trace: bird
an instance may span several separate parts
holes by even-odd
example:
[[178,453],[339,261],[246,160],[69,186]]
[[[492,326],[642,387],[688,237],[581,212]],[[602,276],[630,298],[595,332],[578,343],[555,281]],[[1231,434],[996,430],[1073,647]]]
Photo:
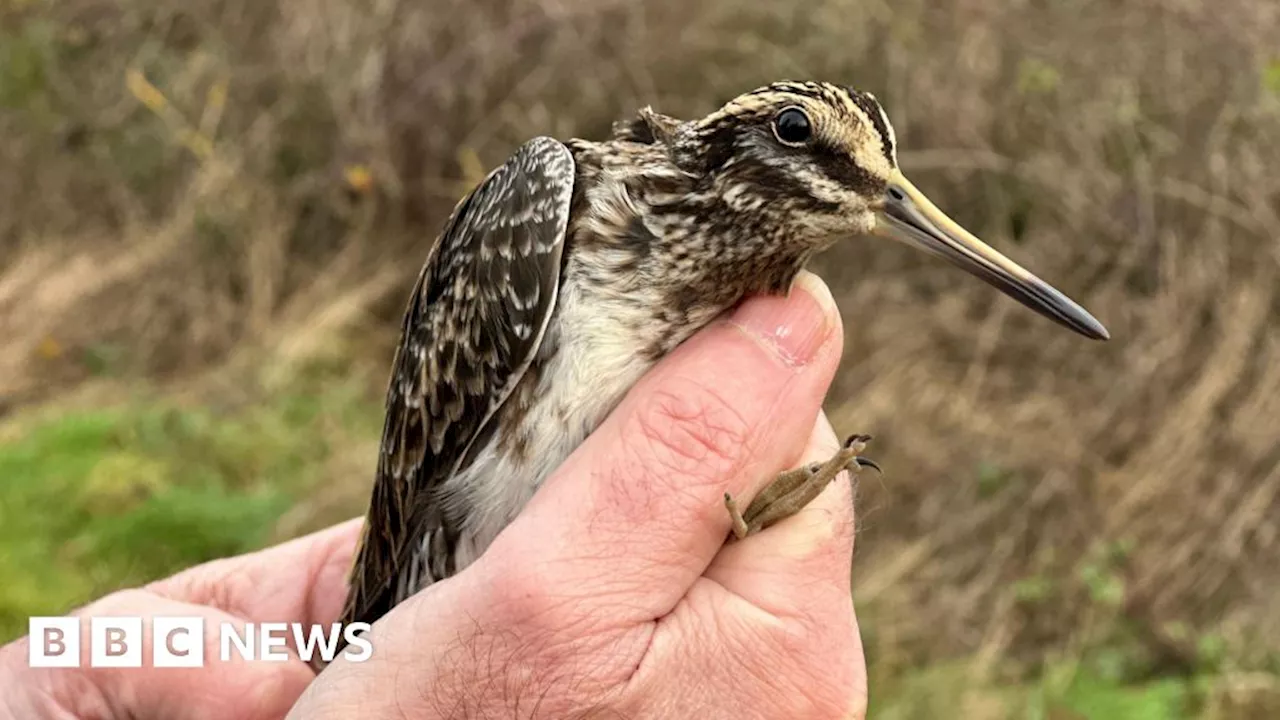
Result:
[[[474,563],[553,471],[599,425],[642,374],[686,339],[749,295],[787,295],[796,276],[817,253],[844,239],[867,236],[898,239],[960,267],[1051,320],[1090,339],[1109,340],[1106,328],[1079,304],[960,227],[908,181],[897,165],[897,136],[876,96],[844,85],[818,81],[778,81],[741,94],[701,119],[682,121],[646,107],[613,125],[605,141],[533,137],[458,202],[430,251],[407,302],[386,395],[385,418],[372,493],[349,581],[341,623],[373,622],[406,598]],[[734,540],[755,534],[804,507],[839,472],[877,464],[861,456],[870,435],[853,434],[830,460],[783,472],[742,511],[731,495],[724,498]]]

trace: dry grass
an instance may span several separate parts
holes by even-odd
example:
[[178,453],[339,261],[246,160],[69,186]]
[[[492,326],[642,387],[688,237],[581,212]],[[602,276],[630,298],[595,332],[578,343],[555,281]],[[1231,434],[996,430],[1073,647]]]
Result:
[[1005,658],[1034,663],[1109,643],[1145,669],[1188,670],[1205,660],[1206,638],[1226,644],[1241,669],[1264,669],[1280,655],[1280,420],[1280,176],[1272,171],[1280,138],[1280,6],[1267,0],[941,0],[813,0],[803,3],[541,0],[301,0],[77,1],[0,4],[0,237],[0,406],[40,403],[109,365],[114,373],[181,381],[254,348],[288,360],[355,351],[385,359],[404,294],[444,215],[471,181],[531,134],[600,136],[615,117],[648,102],[672,114],[700,114],[738,92],[781,77],[838,79],[878,93],[898,128],[904,168],[953,216],[1093,309],[1115,337],[1108,345],[1083,342],[937,262],[869,240],[833,250],[818,267],[841,299],[848,329],[847,358],[829,407],[838,428],[872,432],[888,477],[864,483],[856,585],[881,668],[977,651],[997,671]]

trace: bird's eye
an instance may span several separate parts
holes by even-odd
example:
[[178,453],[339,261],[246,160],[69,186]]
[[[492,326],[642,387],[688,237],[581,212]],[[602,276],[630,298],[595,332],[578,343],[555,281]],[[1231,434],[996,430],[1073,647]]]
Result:
[[807,142],[812,136],[812,126],[808,115],[801,109],[794,107],[789,107],[778,113],[774,120],[773,127],[775,134],[780,141],[789,145],[801,145]]

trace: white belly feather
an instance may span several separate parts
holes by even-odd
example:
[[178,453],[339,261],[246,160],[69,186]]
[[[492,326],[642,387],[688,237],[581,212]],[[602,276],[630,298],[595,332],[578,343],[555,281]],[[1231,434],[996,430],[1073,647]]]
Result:
[[491,440],[477,455],[473,463],[448,481],[449,486],[463,488],[470,513],[455,556],[458,572],[475,560],[524,506],[541,484],[607,416],[631,387],[653,364],[640,353],[651,340],[628,328],[644,325],[624,315],[643,312],[634,301],[620,304],[586,291],[580,284],[570,281],[561,289],[558,313],[548,331],[558,334],[559,349],[543,368],[529,417],[530,441],[517,461],[510,445]]

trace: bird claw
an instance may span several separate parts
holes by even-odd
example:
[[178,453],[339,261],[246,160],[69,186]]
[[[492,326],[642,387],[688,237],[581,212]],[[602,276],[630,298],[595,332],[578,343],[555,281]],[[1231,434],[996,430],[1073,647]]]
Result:
[[859,456],[854,459],[855,464],[861,467],[869,467],[875,470],[882,475],[884,474],[882,467],[877,463],[871,459]]
[[874,461],[859,455],[873,436],[856,433],[845,440],[840,450],[825,462],[817,462],[781,473],[752,501],[745,511],[740,511],[736,502],[729,493],[725,493],[725,504],[732,521],[732,530],[735,538],[742,539],[798,512],[814,500],[840,472],[849,469],[855,476],[862,467],[870,467],[883,474],[881,467]]

